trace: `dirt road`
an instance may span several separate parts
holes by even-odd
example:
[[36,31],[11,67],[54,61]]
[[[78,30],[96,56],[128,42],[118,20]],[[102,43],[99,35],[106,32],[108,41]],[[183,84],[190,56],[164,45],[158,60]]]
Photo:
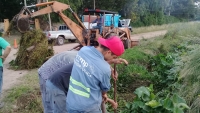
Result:
[[[17,78],[19,78],[27,74],[28,72],[28,70],[25,70],[15,71],[7,68],[9,68],[9,63],[10,61],[15,59],[16,55],[15,55],[17,51],[17,49],[12,49],[11,52],[4,63],[4,68],[3,85],[3,92],[11,88],[16,85],[16,84],[20,82],[21,81]],[[156,36],[163,35],[168,31],[165,30],[161,30],[163,31],[158,31],[145,33],[132,35],[131,38],[133,40],[139,40],[144,38],[145,39],[151,38]],[[60,52],[68,50],[72,48],[77,45],[79,44],[77,43],[70,43],[72,44],[67,44],[60,46],[54,46],[54,50],[55,54],[60,53]]]

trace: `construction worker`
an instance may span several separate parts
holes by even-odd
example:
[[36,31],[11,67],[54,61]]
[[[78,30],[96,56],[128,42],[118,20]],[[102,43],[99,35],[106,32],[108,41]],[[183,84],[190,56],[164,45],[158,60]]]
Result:
[[74,61],[74,59],[78,51],[74,50],[75,51],[65,51],[56,55],[55,55],[45,62],[38,70],[39,79],[40,89],[42,97],[42,101],[44,110],[44,113],[52,113],[53,108],[51,106],[49,101],[47,100],[46,99],[46,82],[49,77],[57,70],[65,65],[66,65]]
[[[10,45],[4,38],[0,37],[0,98],[2,94],[3,77],[3,63],[9,54],[11,50],[11,46]],[[0,102],[0,107],[1,109],[4,105],[4,102]],[[4,53],[3,51],[4,49]]]
[[103,33],[102,32],[103,27],[102,29],[103,24],[103,20],[102,17],[98,14],[97,13],[97,18],[91,23],[97,23],[97,26],[93,26],[93,29],[99,29],[99,34]]
[[70,76],[69,90],[67,95],[66,106],[68,112],[71,113],[77,113],[81,112],[86,113],[101,113],[101,105],[102,99],[107,102],[107,92],[110,88],[110,81],[111,69],[109,63],[105,61],[111,61],[109,60],[115,59],[123,54],[125,50],[122,42],[118,36],[111,36],[110,38],[106,39],[102,38],[98,38],[99,46],[95,48],[96,47],[90,46],[85,46],[80,49],[76,56],[72,70],[71,77]]

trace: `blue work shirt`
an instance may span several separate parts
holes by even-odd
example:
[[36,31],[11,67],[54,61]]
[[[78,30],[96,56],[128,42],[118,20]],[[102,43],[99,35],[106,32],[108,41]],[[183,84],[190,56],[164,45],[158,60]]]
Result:
[[104,59],[103,55],[97,49],[92,46],[85,46],[80,50],[76,56],[72,70],[72,73],[70,79],[69,89],[67,97],[67,109],[71,111],[84,112],[89,112],[99,110],[102,102],[102,91],[107,92],[110,88],[110,82],[111,70],[110,66]]
[[91,23],[97,23],[97,26],[100,26],[98,27],[102,26],[103,22],[102,21],[102,17],[96,19]]

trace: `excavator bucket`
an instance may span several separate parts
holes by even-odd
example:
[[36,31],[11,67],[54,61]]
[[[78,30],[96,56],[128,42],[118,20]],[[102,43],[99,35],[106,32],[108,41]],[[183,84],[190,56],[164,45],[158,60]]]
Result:
[[30,29],[30,25],[29,18],[25,18],[21,17],[23,18],[18,18],[17,23],[17,29],[22,33],[23,33],[29,30]]
[[[30,18],[37,17],[35,16],[43,15],[49,13],[55,12],[56,13],[61,12],[69,8],[70,8],[70,6],[66,4],[61,3],[56,1],[50,1],[52,2],[41,3],[34,5],[23,7],[19,13],[15,17],[14,21],[18,30],[22,33],[23,33],[29,30],[30,28]],[[32,12],[27,8],[34,7],[40,7],[42,6],[46,6],[46,7],[34,12]]]
[[23,7],[19,13],[14,17],[12,21],[13,21],[17,28],[21,33],[25,33],[26,31],[30,30],[30,19],[29,21],[30,17],[30,13],[31,14],[30,10],[25,7]]

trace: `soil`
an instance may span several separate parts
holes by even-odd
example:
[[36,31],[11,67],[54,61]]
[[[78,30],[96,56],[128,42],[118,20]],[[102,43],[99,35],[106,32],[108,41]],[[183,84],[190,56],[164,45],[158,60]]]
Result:
[[[11,52],[7,58],[4,63],[4,70],[3,75],[4,73],[3,80],[3,92],[4,92],[9,89],[16,85],[16,84],[20,83],[20,82],[19,78],[25,75],[30,71],[26,70],[21,70],[17,71],[9,69],[9,63],[10,61],[15,59],[16,55],[14,54],[16,54],[18,49],[14,49],[14,47],[11,51]],[[131,36],[131,40],[135,41],[139,41],[141,39],[146,39],[155,37],[160,35],[164,35],[167,31],[165,30],[161,30],[163,31],[158,31],[145,33],[137,34]],[[75,46],[79,44],[77,43],[70,43],[60,46],[54,46],[54,53],[56,54],[61,52],[64,51],[72,49]]]

